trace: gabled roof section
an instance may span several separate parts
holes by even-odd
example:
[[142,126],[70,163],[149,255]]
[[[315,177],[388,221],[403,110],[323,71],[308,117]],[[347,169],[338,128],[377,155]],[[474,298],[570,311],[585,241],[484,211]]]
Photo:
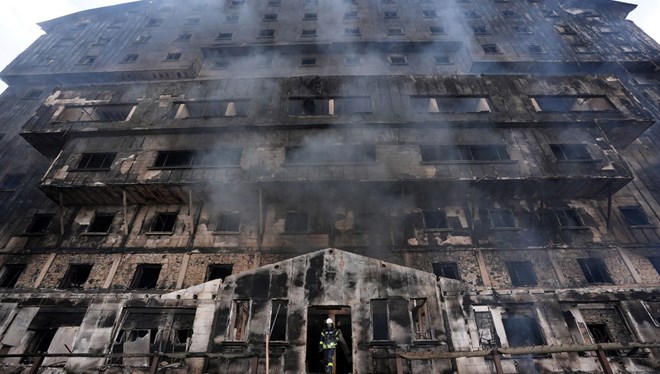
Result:
[[92,18],[90,17],[100,18],[108,14],[132,10],[142,6],[142,1],[135,1],[122,4],[115,5],[81,11],[38,23],[39,26],[47,33],[51,32],[56,27],[61,24],[64,24],[74,22],[84,18]]

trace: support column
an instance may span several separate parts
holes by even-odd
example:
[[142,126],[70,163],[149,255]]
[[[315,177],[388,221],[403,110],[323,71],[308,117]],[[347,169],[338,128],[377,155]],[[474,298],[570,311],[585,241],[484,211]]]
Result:
[[122,255],[123,254],[114,254],[113,257],[113,263],[111,267],[110,271],[103,286],[104,289],[108,289],[111,286],[121,261]]
[[48,271],[48,270],[54,261],[56,255],[57,254],[53,253],[49,255],[49,256],[42,268],[34,284],[34,288],[39,288]]
[[180,268],[176,285],[175,289],[181,289],[183,286],[183,284],[187,270],[189,263],[190,258],[190,254],[186,253],[187,254],[184,254]]
[[489,288],[492,286],[488,273],[482,251],[481,249],[477,249],[477,260],[481,277],[482,277],[483,285],[484,287]]

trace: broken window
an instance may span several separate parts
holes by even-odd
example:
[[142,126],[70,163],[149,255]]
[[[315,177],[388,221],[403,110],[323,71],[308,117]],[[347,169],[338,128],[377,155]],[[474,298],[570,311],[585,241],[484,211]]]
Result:
[[302,31],[301,36],[306,37],[316,37],[317,35],[317,30],[315,29],[302,29]]
[[222,279],[223,280],[227,277],[231,275],[233,271],[233,264],[212,264],[208,266],[206,277],[206,281],[210,281],[218,279]]
[[236,99],[234,100],[208,100],[198,101],[176,102],[174,104],[175,112],[174,117],[178,119],[193,118],[205,118],[228,117],[242,117],[247,116],[250,103],[250,99]]
[[327,98],[310,97],[306,98],[289,98],[288,115],[305,116],[334,115],[341,115],[367,113],[372,113],[371,102],[370,97],[357,97]]
[[116,153],[83,153],[79,162],[76,169],[81,170],[109,170],[116,156]]
[[123,63],[131,63],[136,62],[139,56],[140,55],[136,54],[132,53],[133,54],[127,54],[123,57],[122,62]]
[[407,65],[407,60],[405,56],[399,55],[391,55],[389,56],[390,64],[393,65]]
[[415,112],[420,113],[471,113],[492,112],[487,97],[440,97],[418,96],[411,96],[411,104]]
[[489,34],[489,32],[486,26],[484,25],[474,25],[472,27],[474,34]]
[[162,264],[139,264],[136,269],[135,275],[130,288],[135,289],[151,289],[156,288],[158,281],[159,275],[162,268]]
[[374,146],[360,145],[317,145],[319,146],[301,147],[286,147],[285,164],[290,165],[331,165],[354,164],[362,164],[375,162],[376,158]]
[[286,341],[287,324],[288,308],[288,300],[273,300],[271,304],[270,333],[270,341]]
[[275,30],[271,29],[262,29],[264,30],[260,30],[258,34],[258,38],[274,38],[275,32]]
[[435,10],[423,10],[422,13],[424,18],[437,18],[438,16],[437,11]]
[[234,33],[228,32],[220,32],[216,38],[216,40],[229,40],[232,38],[233,34]]
[[0,288],[14,288],[20,276],[27,266],[24,264],[8,264],[3,266],[0,272]]
[[445,212],[440,210],[435,210],[433,211],[423,211],[424,223],[426,229],[445,229],[449,228],[449,226]]
[[396,11],[384,11],[384,18],[387,19],[393,19],[398,18],[398,12]]
[[175,225],[178,213],[155,213],[154,217],[151,225],[150,232],[155,233],[173,233]]
[[495,329],[493,319],[490,311],[475,311],[475,321],[479,339],[479,343],[481,347],[487,349],[492,348],[496,348],[500,346],[500,341]]
[[[35,329],[28,331],[31,337],[23,353],[28,354],[47,353],[55,335],[57,331],[56,329]],[[20,363],[23,364],[33,364],[37,357],[31,357],[27,356],[21,358]]]
[[228,212],[219,214],[216,224],[215,229],[216,232],[239,232],[240,228],[240,213],[236,212]]
[[24,174],[7,174],[0,185],[0,191],[14,191],[19,187],[22,180],[24,176]]
[[513,213],[510,209],[489,209],[489,215],[491,222],[491,227],[496,228],[513,228],[517,227],[515,219]]
[[545,344],[541,331],[535,318],[527,316],[515,316],[502,317],[502,321],[508,342],[510,347],[540,346]]
[[587,146],[583,144],[550,144],[551,149],[558,161],[583,161],[592,160],[591,156],[587,149]]
[[652,226],[652,224],[647,216],[641,207],[637,206],[627,206],[623,207],[619,207],[619,210],[624,219],[624,220],[629,227],[635,227]]
[[387,30],[387,34],[390,35],[403,35],[403,29],[400,27],[388,27]]
[[94,63],[98,56],[92,55],[86,55],[82,57],[78,62],[80,64],[90,65]]
[[607,97],[603,96],[537,96],[531,98],[533,106],[537,112],[585,112],[608,111],[613,111],[614,107]]
[[284,231],[288,233],[307,232],[309,231],[308,214],[305,212],[287,212],[285,218],[285,226]]
[[251,311],[251,305],[250,300],[234,300],[233,302],[227,340],[232,341],[247,341],[248,327]]
[[[51,353],[71,353],[70,349],[84,317],[86,310],[82,308],[50,307],[52,308],[41,307],[34,317],[30,320],[24,335],[23,340],[26,344],[23,354]],[[38,360],[34,357],[25,357],[21,359],[21,363],[30,364]],[[45,367],[54,363],[53,360],[59,361],[59,359],[46,358],[43,363]]]
[[506,264],[511,281],[512,286],[536,286],[537,284],[532,264],[530,261],[506,261]]
[[182,34],[178,34],[176,39],[175,40],[175,41],[180,42],[186,42],[191,40],[192,36],[192,34],[190,33],[180,33]]
[[[123,321],[112,343],[111,353],[120,354],[134,354],[158,352],[166,353],[182,353],[187,352],[191,344],[195,314],[195,309],[186,309],[133,308],[125,310]],[[111,358],[111,363],[116,365],[131,366],[149,366],[149,357],[121,357]],[[182,362],[181,358],[167,357],[170,364]]]
[[422,162],[461,161],[488,161],[509,160],[510,158],[505,145],[421,145],[420,147]]
[[419,298],[417,299],[411,299],[409,306],[412,317],[413,335],[414,340],[433,340],[433,331],[431,325],[427,299],[425,298]]
[[113,213],[103,213],[101,214],[96,214],[90,223],[87,229],[87,233],[100,233],[104,234],[108,233],[111,227],[115,214]]
[[610,276],[608,272],[605,264],[603,260],[599,258],[581,258],[577,260],[582,271],[586,279],[589,284],[604,284],[602,283],[610,284],[614,283]]
[[182,53],[175,52],[171,52],[166,54],[165,61],[176,61],[180,59],[182,55]]
[[127,121],[135,106],[131,104],[119,104],[115,105],[99,105],[77,106],[66,106],[57,119],[56,122],[104,122]]
[[304,13],[303,20],[317,20],[318,18],[318,14],[316,13]]
[[276,13],[265,13],[263,17],[263,21],[269,22],[270,21],[277,21],[278,17],[278,14]]
[[25,233],[32,234],[44,234],[48,232],[52,222],[54,215],[52,214],[35,214],[30,224],[25,231]]
[[432,35],[444,34],[445,32],[444,27],[438,26],[430,26],[429,28]]
[[78,289],[83,287],[83,286],[88,279],[92,269],[93,265],[91,264],[73,264],[69,266],[64,277],[59,284],[59,288],[63,289],[74,288]]
[[448,278],[453,279],[460,280],[460,276],[458,267],[457,263],[453,262],[443,262],[441,263],[432,263],[433,272],[436,276]]
[[553,210],[558,220],[560,228],[579,228],[584,227],[582,220],[576,209],[570,208],[561,208],[559,209],[553,209]]
[[484,52],[484,53],[489,54],[496,54],[500,53],[498,46],[495,44],[483,44],[481,45]]
[[240,166],[240,162],[242,153],[242,149],[222,149],[198,151],[159,151],[155,160],[153,168],[180,168],[203,167],[233,167]]
[[528,51],[531,53],[543,53],[545,52],[543,48],[538,44],[529,44],[528,47]]
[[345,34],[349,36],[358,36],[360,35],[360,31],[359,27],[347,27],[349,28],[345,28]]
[[300,61],[300,66],[315,66],[316,64],[316,58],[314,57],[302,57]]
[[356,19],[358,18],[358,14],[357,10],[352,10],[344,13],[344,19]]
[[138,35],[135,40],[134,43],[147,43],[151,37],[151,35]]
[[387,300],[385,299],[371,299],[372,321],[372,336],[373,340],[389,340],[389,320]]

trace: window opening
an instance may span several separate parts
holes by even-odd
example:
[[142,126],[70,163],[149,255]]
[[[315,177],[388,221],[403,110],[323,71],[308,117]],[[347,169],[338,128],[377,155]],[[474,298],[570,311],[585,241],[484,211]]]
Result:
[[438,211],[423,211],[424,223],[426,229],[445,229],[449,228],[449,227],[446,215],[444,211]]
[[247,341],[248,325],[250,317],[250,300],[234,300],[232,310],[231,321],[229,326],[228,341]]
[[66,106],[57,119],[56,122],[103,122],[126,121],[128,120],[131,113],[135,106],[130,104],[127,105],[123,105],[105,105],[71,106]]
[[26,230],[26,233],[35,234],[44,234],[48,232],[52,222],[54,215],[52,214],[35,214],[32,221]]
[[604,96],[538,96],[531,98],[533,106],[537,112],[586,112],[609,111],[615,110],[610,101]]
[[212,264],[208,266],[206,278],[206,281],[210,281],[218,279],[222,279],[223,280],[227,277],[231,275],[233,271],[233,264]]
[[432,263],[433,272],[436,276],[448,278],[453,279],[460,280],[459,270],[457,263],[453,262],[445,262],[441,263]]
[[412,316],[413,326],[413,338],[416,340],[432,340],[433,336],[427,300],[426,298],[410,299],[410,311]]
[[270,332],[270,341],[286,341],[287,324],[288,308],[288,300],[273,300],[271,304]]
[[304,232],[308,232],[309,230],[308,214],[305,212],[287,212],[285,219],[285,226],[284,231],[288,233]]
[[115,158],[116,153],[83,153],[79,162],[76,169],[83,170],[109,170]]
[[169,233],[173,233],[175,224],[177,217],[178,213],[156,213],[153,219],[150,232],[159,233],[157,232]]
[[327,145],[329,146],[307,147],[286,147],[285,164],[290,165],[331,165],[354,164],[362,164],[375,162],[376,158],[374,146],[358,145]]
[[619,207],[619,210],[623,217],[625,222],[629,227],[644,226],[652,226],[650,220],[641,207],[637,206],[627,206],[625,207]]
[[94,218],[89,225],[87,229],[87,233],[101,233],[105,234],[109,232],[115,215],[114,213],[108,213],[106,214],[95,214]]
[[522,316],[511,317],[503,318],[502,321],[508,342],[510,347],[538,346],[545,344],[540,330],[535,318]]
[[229,212],[225,213],[221,213],[218,217],[216,224],[215,231],[218,232],[239,232],[240,228],[240,213],[236,212]]
[[531,261],[506,261],[506,264],[511,281],[513,286],[536,286],[537,282]]
[[63,279],[62,280],[59,287],[63,289],[74,288],[78,289],[83,287],[83,286],[88,279],[92,269],[93,265],[91,264],[71,264],[68,268]]
[[554,209],[554,212],[558,220],[560,227],[563,228],[582,227],[584,226],[581,218],[576,210],[572,208],[566,208],[564,209]]
[[4,178],[1,185],[0,186],[0,190],[3,191],[14,191],[19,187],[24,176],[24,174],[7,174]]
[[133,281],[131,284],[131,289],[151,289],[156,288],[158,281],[159,275],[163,266],[159,264],[138,264]]
[[515,219],[513,213],[510,209],[490,209],[489,212],[492,228],[513,228],[517,227]]
[[612,284],[613,281],[608,273],[606,266],[603,260],[599,258],[582,258],[577,260],[584,275],[586,279],[589,284]]
[[371,299],[372,319],[372,326],[373,334],[372,336],[373,340],[389,340],[389,321],[387,301],[386,299]]
[[509,160],[510,158],[505,145],[424,145],[420,147],[422,162],[463,161],[490,161]]
[[24,264],[9,264],[3,266],[1,271],[0,278],[0,288],[14,288],[20,276],[27,266]]

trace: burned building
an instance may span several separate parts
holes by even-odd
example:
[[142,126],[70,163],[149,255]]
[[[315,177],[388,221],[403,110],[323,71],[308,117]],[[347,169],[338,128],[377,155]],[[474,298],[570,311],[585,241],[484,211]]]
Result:
[[635,5],[609,0],[159,0],[142,1],[76,13],[40,24],[46,33],[0,73],[9,87],[0,98],[0,372],[87,373],[319,373],[318,337],[326,317],[335,319],[345,341],[336,356],[336,373],[650,373],[659,371],[660,297],[660,131],[655,123],[660,115],[660,46],[625,18]]

